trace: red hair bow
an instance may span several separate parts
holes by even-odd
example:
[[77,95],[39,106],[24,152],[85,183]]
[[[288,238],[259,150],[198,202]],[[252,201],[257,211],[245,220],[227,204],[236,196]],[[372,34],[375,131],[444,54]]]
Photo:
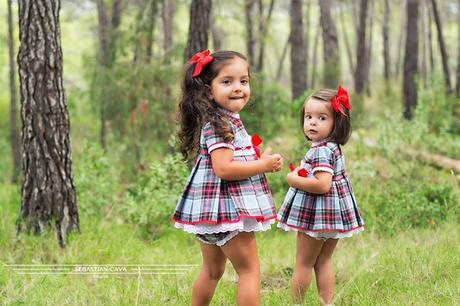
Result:
[[193,55],[188,61],[189,64],[194,63],[196,63],[192,76],[194,77],[198,76],[201,72],[203,67],[204,67],[214,59],[209,55],[211,50],[207,49],[206,49]]
[[346,116],[346,114],[343,109],[343,107],[344,107],[349,110],[351,109],[351,106],[349,102],[348,93],[342,86],[339,86],[338,89],[337,94],[333,97],[332,102],[332,106],[335,112],[339,112]]

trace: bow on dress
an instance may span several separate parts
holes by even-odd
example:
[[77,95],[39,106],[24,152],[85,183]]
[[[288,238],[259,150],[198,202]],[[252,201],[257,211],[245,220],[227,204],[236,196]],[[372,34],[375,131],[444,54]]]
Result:
[[254,148],[255,153],[258,158],[262,157],[261,156],[260,148],[258,146],[262,143],[262,139],[260,137],[257,133],[254,133],[251,138],[251,142],[252,144],[251,146],[241,147],[236,147],[235,150],[236,151],[244,149],[251,149],[251,147]]

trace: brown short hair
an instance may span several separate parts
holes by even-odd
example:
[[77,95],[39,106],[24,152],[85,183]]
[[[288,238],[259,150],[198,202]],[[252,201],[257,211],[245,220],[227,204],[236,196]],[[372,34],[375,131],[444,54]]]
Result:
[[[348,109],[344,108],[346,116],[338,112],[333,111],[334,126],[330,135],[331,140],[337,143],[342,145],[346,144],[351,134],[351,128],[350,113]],[[310,98],[314,98],[320,101],[327,102],[332,102],[333,97],[337,94],[337,90],[331,89],[325,88],[327,89],[321,89],[315,92],[306,99],[302,106],[300,110],[300,120],[301,128],[303,132],[304,120],[305,116],[304,109],[306,104]],[[310,139],[306,135],[305,136],[309,141]]]

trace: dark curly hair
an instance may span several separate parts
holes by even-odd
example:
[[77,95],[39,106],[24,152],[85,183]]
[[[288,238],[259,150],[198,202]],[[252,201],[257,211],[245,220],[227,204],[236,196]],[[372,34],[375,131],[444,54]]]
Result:
[[196,63],[186,64],[183,73],[181,85],[181,96],[178,107],[178,120],[180,124],[180,128],[178,135],[180,146],[180,151],[185,159],[196,154],[199,144],[200,132],[202,127],[206,122],[210,122],[214,129],[217,135],[221,135],[227,143],[232,141],[234,137],[229,121],[222,111],[221,107],[210,97],[211,83],[228,61],[237,57],[247,61],[246,57],[239,53],[234,51],[221,51],[217,51],[212,54],[213,60],[203,68],[200,74],[195,77],[191,77]]
[[[350,113],[348,109],[344,108],[343,109],[346,115],[345,116],[339,112],[332,111],[333,113],[334,125],[332,131],[330,135],[331,140],[339,144],[344,145],[346,144],[350,136],[351,132],[351,128]],[[300,111],[300,122],[302,131],[304,132],[303,128],[304,124],[305,115],[304,111],[305,105],[311,97],[312,98],[325,102],[332,102],[333,97],[337,94],[337,90],[331,89],[325,88],[327,89],[321,89],[315,92],[307,98],[305,102],[304,102]],[[309,141],[310,139],[306,135],[305,136]]]

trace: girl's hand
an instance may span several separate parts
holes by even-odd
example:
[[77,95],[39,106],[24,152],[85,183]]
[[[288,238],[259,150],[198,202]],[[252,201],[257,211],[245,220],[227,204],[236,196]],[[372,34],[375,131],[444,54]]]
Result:
[[264,163],[264,168],[263,172],[275,172],[280,171],[283,165],[283,159],[281,155],[279,154],[271,154],[271,147],[268,147],[262,154],[260,158]]
[[286,178],[289,185],[289,186],[294,187],[293,184],[295,180],[299,177],[298,173],[299,169],[301,169],[300,167],[296,167],[293,171],[288,173]]

